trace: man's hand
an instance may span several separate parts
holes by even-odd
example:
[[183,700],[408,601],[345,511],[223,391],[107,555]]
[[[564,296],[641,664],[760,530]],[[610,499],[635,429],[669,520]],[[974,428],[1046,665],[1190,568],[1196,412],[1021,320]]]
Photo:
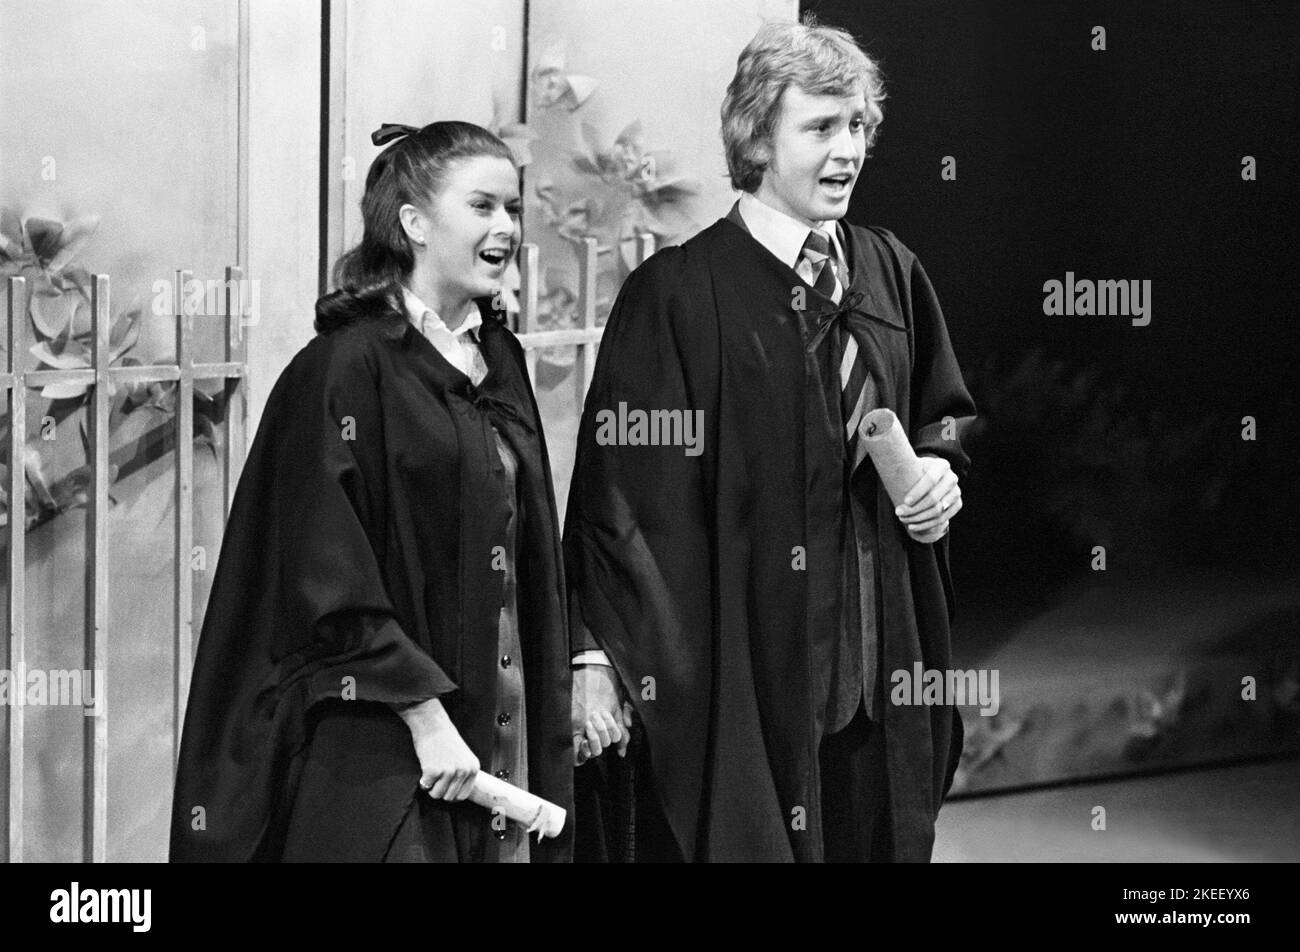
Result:
[[616,747],[620,757],[626,756],[632,722],[632,705],[623,702],[621,688],[613,668],[602,664],[584,664],[573,670],[572,723],[575,764],[580,765],[592,757],[599,757],[606,748]]
[[896,508],[896,514],[916,541],[927,544],[935,542],[947,533],[950,520],[961,509],[962,503],[958,479],[947,460],[933,456],[920,456],[924,474],[908,492],[902,505]]

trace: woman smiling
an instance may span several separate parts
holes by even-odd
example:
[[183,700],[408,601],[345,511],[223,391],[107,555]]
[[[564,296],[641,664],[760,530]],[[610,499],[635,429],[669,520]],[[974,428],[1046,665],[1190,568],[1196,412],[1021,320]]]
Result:
[[317,301],[317,337],[294,358],[271,395],[236,496],[196,658],[173,805],[172,860],[561,861],[569,858],[571,833],[532,845],[521,828],[466,800],[481,769],[571,810],[570,670],[557,520],[548,459],[521,347],[499,314],[501,278],[520,241],[518,176],[505,143],[468,122],[439,122],[420,128],[386,125],[371,137],[377,146],[391,142],[369,169],[363,201],[364,237],[335,267],[336,290]]

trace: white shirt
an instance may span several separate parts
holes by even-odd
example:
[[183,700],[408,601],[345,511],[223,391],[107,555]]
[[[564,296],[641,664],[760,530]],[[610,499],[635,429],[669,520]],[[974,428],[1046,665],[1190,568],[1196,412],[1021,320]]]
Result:
[[[739,212],[752,236],[768,249],[772,254],[793,269],[810,285],[814,283],[810,262],[801,254],[804,244],[811,230],[808,225],[766,204],[752,193],[743,192],[739,200]],[[817,227],[829,240],[841,287],[846,287],[848,283],[844,268],[845,255],[832,221],[817,222]]]
[[462,321],[454,331],[450,330],[444,321],[416,295],[404,285],[403,295],[408,317],[411,323],[439,352],[446,360],[463,373],[477,386],[487,374],[487,368],[478,345],[478,330],[482,324],[482,316],[476,304],[471,301]]

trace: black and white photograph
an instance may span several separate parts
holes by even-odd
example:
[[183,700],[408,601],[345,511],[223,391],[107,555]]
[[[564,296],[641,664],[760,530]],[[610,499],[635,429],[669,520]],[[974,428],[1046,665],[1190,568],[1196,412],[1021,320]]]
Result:
[[[1300,4],[1287,0],[124,0],[0,0],[0,585],[5,605],[0,673],[0,846],[8,863],[53,874],[34,920],[146,933],[183,909],[94,869],[187,882],[194,864],[574,863],[590,866],[597,892],[626,893],[621,864],[1054,864],[1117,871],[1071,909],[1117,932],[1169,925],[1240,938],[1253,917],[1247,867],[1300,862],[1299,284]],[[218,891],[241,881],[212,868],[202,878]]]

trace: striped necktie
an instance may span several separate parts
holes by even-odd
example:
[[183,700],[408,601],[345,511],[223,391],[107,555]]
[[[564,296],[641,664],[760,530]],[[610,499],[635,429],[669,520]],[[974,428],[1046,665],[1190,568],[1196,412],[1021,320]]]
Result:
[[827,235],[819,229],[811,229],[801,249],[801,255],[809,264],[812,278],[810,282],[816,291],[838,304],[843,292],[838,278],[836,265],[831,253],[830,241]]
[[849,458],[852,462],[850,472],[855,471],[866,454],[866,449],[858,434],[859,423],[865,415],[878,407],[878,394],[875,382],[868,369],[866,359],[861,355],[858,340],[851,330],[851,315],[848,315],[840,329],[843,344],[840,368],[842,418],[845,426],[845,437]]
[[[838,330],[840,359],[839,374],[841,389],[841,406],[848,456],[852,463],[851,471],[855,470],[865,455],[865,448],[859,445],[857,430],[863,416],[878,406],[878,395],[875,383],[860,352],[859,342],[850,329],[851,315],[847,315]],[[838,278],[838,270],[828,237],[822,231],[813,229],[805,241],[802,253],[812,267],[813,285],[816,290],[838,304],[844,292]]]

